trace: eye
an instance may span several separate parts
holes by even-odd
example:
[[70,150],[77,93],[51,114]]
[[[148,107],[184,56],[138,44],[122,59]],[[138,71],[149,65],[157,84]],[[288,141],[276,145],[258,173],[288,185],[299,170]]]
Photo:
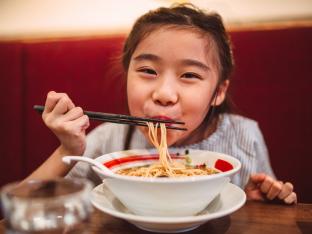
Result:
[[152,70],[154,69],[146,68],[140,68],[142,69],[138,69],[138,72],[149,75],[157,75],[156,71]]
[[201,76],[195,73],[189,72],[185,73],[180,77],[188,79],[195,79],[193,78],[197,79],[201,79]]

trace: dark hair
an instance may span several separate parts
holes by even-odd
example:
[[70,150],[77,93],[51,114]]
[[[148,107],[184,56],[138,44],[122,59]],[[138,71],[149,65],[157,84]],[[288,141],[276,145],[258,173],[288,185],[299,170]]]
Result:
[[[125,71],[127,72],[130,62],[131,57],[139,43],[151,33],[163,26],[172,26],[178,28],[187,28],[202,33],[211,39],[216,47],[218,55],[219,79],[219,84],[224,81],[230,78],[232,72],[234,67],[234,62],[232,54],[230,39],[223,24],[221,16],[216,13],[207,13],[197,8],[191,4],[179,4],[169,8],[163,7],[150,11],[139,18],[135,23],[124,45],[122,57],[122,64]],[[221,113],[230,112],[232,111],[232,105],[227,94],[226,98],[222,104],[214,108],[211,108],[206,118],[215,117]]]

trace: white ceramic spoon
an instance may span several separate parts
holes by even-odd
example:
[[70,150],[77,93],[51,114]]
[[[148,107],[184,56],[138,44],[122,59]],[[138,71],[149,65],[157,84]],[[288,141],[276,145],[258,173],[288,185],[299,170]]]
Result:
[[109,169],[105,166],[99,162],[93,159],[87,157],[75,156],[64,156],[62,159],[63,162],[67,164],[69,164],[73,161],[79,161],[88,163],[102,171],[103,174],[108,177],[114,177],[114,173]]

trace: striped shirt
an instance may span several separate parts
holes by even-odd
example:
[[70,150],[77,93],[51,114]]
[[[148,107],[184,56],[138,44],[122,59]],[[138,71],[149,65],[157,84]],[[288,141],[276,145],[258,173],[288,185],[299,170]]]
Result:
[[[244,188],[249,178],[251,173],[262,172],[275,177],[270,165],[267,148],[260,130],[257,123],[253,120],[238,115],[230,114],[223,114],[214,133],[207,138],[197,143],[174,148],[177,149],[194,149],[214,151],[230,155],[238,159],[242,165],[241,169],[232,179],[232,183]],[[87,145],[84,156],[94,158],[112,152],[124,150],[124,147],[129,126],[107,123],[99,126],[90,132],[87,137]],[[95,185],[101,183],[100,179],[86,163],[77,163],[66,177],[82,177],[90,179]],[[130,149],[144,149],[153,148],[144,136],[139,130],[135,129],[130,142]]]

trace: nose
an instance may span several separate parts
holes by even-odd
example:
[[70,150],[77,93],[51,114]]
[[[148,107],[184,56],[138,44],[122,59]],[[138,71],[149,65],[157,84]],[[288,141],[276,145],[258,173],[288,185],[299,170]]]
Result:
[[174,79],[163,77],[164,78],[159,78],[156,86],[153,92],[152,97],[153,100],[156,104],[164,106],[169,106],[173,105],[178,102],[178,95],[177,84],[175,84]]

